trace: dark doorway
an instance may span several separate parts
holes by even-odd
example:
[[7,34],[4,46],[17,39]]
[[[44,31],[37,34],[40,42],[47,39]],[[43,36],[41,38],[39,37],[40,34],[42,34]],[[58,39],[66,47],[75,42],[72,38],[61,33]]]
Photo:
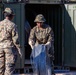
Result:
[[[26,16],[25,14],[26,18],[30,24],[31,28],[35,26],[34,20],[37,14],[43,14],[46,19],[46,23],[50,25],[52,28],[54,32],[55,38],[54,36],[55,41],[54,45],[55,57],[54,64],[57,65],[62,65],[62,6],[58,4],[53,5],[55,4],[26,4],[25,7]],[[29,47],[28,45],[28,47],[25,51],[26,55],[25,53],[25,57],[26,59],[31,57],[30,56],[31,51]]]

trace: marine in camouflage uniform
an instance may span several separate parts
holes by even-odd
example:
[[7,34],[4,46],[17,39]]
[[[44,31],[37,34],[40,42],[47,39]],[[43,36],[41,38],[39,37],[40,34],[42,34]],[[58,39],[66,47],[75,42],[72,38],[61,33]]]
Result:
[[14,14],[12,9],[10,8],[6,8],[4,11],[5,19],[4,20],[0,22],[0,75],[12,75],[15,67],[15,65],[17,58],[17,51],[18,49],[20,56],[21,54],[20,49],[20,45],[18,39],[18,35],[17,28],[15,24],[15,22],[14,24],[11,20],[13,19]]
[[[44,44],[46,47],[47,50],[46,51],[47,51],[47,56],[51,56],[52,54],[54,54],[54,50],[51,49],[52,48],[52,44],[54,42],[54,34],[52,28],[49,26],[50,25],[44,24],[45,21],[46,21],[44,17],[42,14],[37,15],[35,19],[34,22],[36,22],[37,25],[33,29],[32,28],[30,33],[30,37],[29,37],[29,44],[33,50],[34,46],[37,46],[38,44]],[[43,25],[41,27],[39,27],[39,24]],[[49,55],[49,52],[52,53]],[[48,75],[51,75],[51,73],[48,74]],[[48,60],[47,60],[48,63]],[[51,50],[50,49],[51,49]]]

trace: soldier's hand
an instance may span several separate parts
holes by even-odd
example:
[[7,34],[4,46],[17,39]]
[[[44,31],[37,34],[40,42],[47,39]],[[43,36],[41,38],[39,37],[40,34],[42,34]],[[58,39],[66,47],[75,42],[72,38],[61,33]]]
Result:
[[19,54],[22,59],[22,53],[23,52],[19,51]]
[[51,45],[50,41],[49,43],[48,41],[45,45],[48,51],[50,49]]
[[21,48],[18,48],[18,52],[21,58],[22,58],[22,55]]

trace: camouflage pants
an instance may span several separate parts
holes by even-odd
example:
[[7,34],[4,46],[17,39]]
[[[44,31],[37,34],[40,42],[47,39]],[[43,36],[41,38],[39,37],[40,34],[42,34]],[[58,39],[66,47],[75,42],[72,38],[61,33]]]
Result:
[[5,49],[0,49],[0,75],[12,75],[15,67],[15,63],[17,58],[17,53],[15,49],[13,48],[9,48]]

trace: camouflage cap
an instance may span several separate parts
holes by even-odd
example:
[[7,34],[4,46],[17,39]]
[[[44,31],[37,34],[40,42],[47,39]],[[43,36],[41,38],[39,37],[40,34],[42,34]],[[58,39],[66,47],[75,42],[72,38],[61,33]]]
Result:
[[2,12],[9,14],[10,16],[10,14],[15,15],[12,9],[7,7],[8,8],[4,8],[6,9]]
[[38,14],[40,15],[37,15],[34,21],[35,22],[45,22],[46,21],[43,15],[42,14]]

